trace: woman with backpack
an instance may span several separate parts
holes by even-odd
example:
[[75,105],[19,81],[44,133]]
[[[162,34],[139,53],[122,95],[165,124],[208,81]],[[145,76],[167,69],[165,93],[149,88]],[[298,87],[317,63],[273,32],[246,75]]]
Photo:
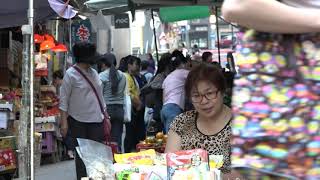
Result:
[[156,126],[152,128],[156,128],[156,132],[162,131],[162,126],[160,113],[163,105],[162,96],[163,92],[162,85],[164,81],[168,74],[172,73],[172,67],[170,62],[171,57],[171,53],[166,53],[161,56],[161,57],[158,63],[158,66],[157,71],[155,75],[148,84],[141,89],[141,93],[144,98],[146,107],[152,108],[153,109],[153,113],[152,118],[156,123],[157,128]]

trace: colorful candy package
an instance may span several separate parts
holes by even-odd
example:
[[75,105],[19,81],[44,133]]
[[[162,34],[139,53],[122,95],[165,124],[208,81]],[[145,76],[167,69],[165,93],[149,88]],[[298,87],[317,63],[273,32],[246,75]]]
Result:
[[135,153],[118,154],[114,154],[114,158],[117,163],[126,164],[146,165],[153,165],[154,163],[154,159],[156,158],[156,154],[155,150],[151,149],[150,150],[142,151]]
[[206,171],[207,172],[209,172],[208,155],[207,151],[199,149],[194,149],[196,150],[190,150],[180,151],[173,153],[167,153],[166,160],[167,158],[167,167],[168,179],[170,180],[183,179],[193,180],[200,179],[198,180],[205,178]]

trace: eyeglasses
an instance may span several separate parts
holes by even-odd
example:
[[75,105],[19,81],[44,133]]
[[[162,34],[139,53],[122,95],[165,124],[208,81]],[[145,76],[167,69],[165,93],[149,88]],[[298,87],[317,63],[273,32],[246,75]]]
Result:
[[212,91],[214,92],[209,92],[203,95],[201,94],[193,94],[191,97],[192,102],[196,103],[200,103],[203,99],[204,96],[207,100],[211,100],[216,99],[219,91]]

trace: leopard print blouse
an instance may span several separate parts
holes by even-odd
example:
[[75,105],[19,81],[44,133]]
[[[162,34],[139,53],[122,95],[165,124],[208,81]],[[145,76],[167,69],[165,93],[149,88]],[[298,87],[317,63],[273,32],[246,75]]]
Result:
[[200,132],[196,125],[197,113],[196,111],[188,111],[176,117],[169,129],[177,133],[181,138],[181,149],[184,150],[196,149],[200,148],[208,151],[209,155],[224,155],[224,164],[220,169],[222,173],[227,173],[231,172],[231,161],[230,157],[231,153],[231,144],[230,140],[232,131],[231,126],[231,119],[229,122],[221,131],[213,135],[208,136]]

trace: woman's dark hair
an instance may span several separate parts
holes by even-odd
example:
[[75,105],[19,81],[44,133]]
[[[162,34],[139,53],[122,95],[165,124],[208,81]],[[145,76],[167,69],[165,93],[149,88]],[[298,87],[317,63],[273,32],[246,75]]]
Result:
[[177,50],[176,50],[172,52],[171,57],[171,63],[170,63],[175,70],[179,65],[187,63],[187,61],[186,56],[185,58],[181,51]]
[[121,58],[121,59],[119,63],[119,68],[117,69],[123,72],[126,72],[128,68],[128,57],[130,56],[128,56]]
[[118,69],[123,72],[127,72],[128,70],[128,64],[134,64],[134,62],[137,62],[138,65],[141,66],[141,59],[135,56],[129,55],[125,57],[123,57],[120,61],[119,67]]
[[135,56],[129,55],[128,58],[128,64],[134,64],[136,62],[138,66],[141,66],[141,59]]
[[116,63],[116,59],[115,55],[111,53],[106,53],[108,54],[103,55],[101,59],[101,63],[102,63],[110,69],[109,76],[109,80],[111,83],[111,90],[112,94],[115,94],[117,92],[119,81],[119,75],[116,68],[115,69]]
[[147,55],[149,60],[149,58],[152,59],[153,59],[153,57],[151,53],[148,53]]
[[158,68],[156,74],[157,75],[165,71],[166,67],[167,69],[167,66],[170,72],[174,69],[171,66],[171,55],[170,53],[166,53],[162,55],[158,63]]
[[58,70],[54,72],[52,76],[54,80],[55,79],[63,79],[63,75],[64,77],[63,72],[62,70]]
[[202,60],[203,62],[207,62],[208,58],[212,56],[213,54],[210,52],[204,52],[202,55]]
[[72,49],[73,55],[75,58],[75,62],[78,63],[83,63],[90,64],[94,63],[96,56],[96,47],[94,44],[86,42],[79,42],[75,44]]
[[141,70],[147,70],[149,65],[149,62],[147,60],[143,60],[141,63]]
[[191,91],[192,91],[194,87],[196,87],[198,82],[203,81],[207,81],[212,83],[217,89],[223,93],[225,92],[226,88],[226,84],[224,76],[221,70],[221,69],[209,64],[200,64],[200,65],[191,70],[187,77],[185,86],[185,90],[187,97],[190,97],[191,95]]

